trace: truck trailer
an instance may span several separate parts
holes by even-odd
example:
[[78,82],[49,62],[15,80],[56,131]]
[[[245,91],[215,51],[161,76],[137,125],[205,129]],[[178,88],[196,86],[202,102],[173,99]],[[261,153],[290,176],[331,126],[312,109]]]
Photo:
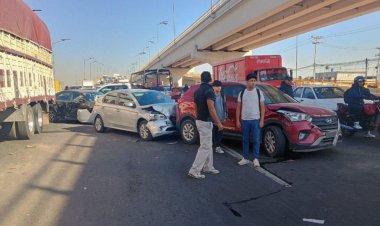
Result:
[[254,71],[257,71],[258,77],[258,81],[262,82],[267,83],[276,87],[279,87],[284,80],[292,76],[290,71],[290,76],[286,67],[282,67],[282,59],[280,55],[257,55],[255,56],[247,56],[213,65],[213,69],[214,79],[219,80],[223,82],[245,82],[246,75]]
[[54,80],[52,61],[52,50],[50,34],[48,28],[40,18],[25,4],[23,0],[0,0],[0,108],[0,133],[7,134],[10,139],[30,139],[36,133],[41,133],[43,126],[43,111],[49,112],[49,104],[54,98],[55,93]]

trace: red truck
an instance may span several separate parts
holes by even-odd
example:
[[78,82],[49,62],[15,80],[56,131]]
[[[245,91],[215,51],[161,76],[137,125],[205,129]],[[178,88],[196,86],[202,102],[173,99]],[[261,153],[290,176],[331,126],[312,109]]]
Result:
[[[255,56],[247,56],[217,64],[218,65],[213,65],[213,72],[215,80],[219,80],[223,82],[245,82],[246,75],[254,71],[258,71],[258,81],[269,84],[273,86],[278,87],[281,85],[282,81],[290,77],[287,68],[282,66],[282,59],[280,55],[259,55]],[[289,72],[292,74],[292,71]]]
[[[323,108],[305,105],[299,103],[272,86],[264,83],[258,83],[257,86],[264,94],[266,108],[265,113],[265,124],[262,130],[262,146],[265,152],[270,156],[282,156],[287,150],[291,150],[301,152],[314,151],[334,147],[339,139],[341,138],[339,121],[336,113],[327,109]],[[177,125],[184,143],[191,144],[197,142],[199,136],[195,124],[194,92],[198,89],[199,85],[193,85],[178,101],[177,112],[176,117]],[[239,93],[246,87],[243,84],[234,82],[223,82],[222,93],[226,96],[227,115],[227,119],[224,123],[226,137],[241,139],[241,131],[236,128],[236,114],[237,100]]]

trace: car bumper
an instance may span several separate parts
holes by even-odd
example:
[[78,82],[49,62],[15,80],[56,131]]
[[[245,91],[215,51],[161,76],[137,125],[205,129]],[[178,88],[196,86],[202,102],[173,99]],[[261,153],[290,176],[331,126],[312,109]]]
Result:
[[157,120],[155,121],[149,121],[147,124],[147,126],[150,131],[152,135],[152,137],[157,137],[165,135],[173,134],[177,132],[175,125],[169,120]]
[[78,109],[77,112],[77,120],[82,123],[91,123],[91,125],[94,121],[96,114],[93,110],[91,114],[88,110],[89,109]]

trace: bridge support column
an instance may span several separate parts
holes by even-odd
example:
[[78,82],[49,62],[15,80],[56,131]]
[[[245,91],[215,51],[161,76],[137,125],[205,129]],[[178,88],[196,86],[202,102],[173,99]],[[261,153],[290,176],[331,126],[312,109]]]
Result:
[[190,68],[170,68],[171,73],[173,80],[173,86],[176,82],[179,86],[183,86],[185,84],[182,84],[182,78],[189,72]]

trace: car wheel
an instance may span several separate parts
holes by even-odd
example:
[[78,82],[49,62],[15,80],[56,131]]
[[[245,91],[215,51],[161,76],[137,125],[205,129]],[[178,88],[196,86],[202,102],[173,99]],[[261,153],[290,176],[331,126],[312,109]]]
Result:
[[105,132],[106,128],[105,126],[104,128],[104,123],[101,117],[101,116],[98,115],[98,117],[97,115],[94,121],[94,126],[95,130],[99,133],[101,133]]
[[284,135],[279,127],[273,126],[269,126],[269,127],[265,129],[263,136],[264,149],[269,156],[274,157],[279,157],[284,155],[286,148],[286,144]]
[[144,120],[139,123],[139,132],[138,130],[141,139],[145,141],[151,141],[153,138],[151,133],[148,127],[147,128],[147,124],[148,122]]
[[184,143],[187,144],[193,144],[197,142],[198,140],[199,135],[194,120],[190,119],[185,119],[181,124],[181,137]]
[[49,122],[54,123],[58,122],[58,118],[54,110],[52,108],[49,112]]

